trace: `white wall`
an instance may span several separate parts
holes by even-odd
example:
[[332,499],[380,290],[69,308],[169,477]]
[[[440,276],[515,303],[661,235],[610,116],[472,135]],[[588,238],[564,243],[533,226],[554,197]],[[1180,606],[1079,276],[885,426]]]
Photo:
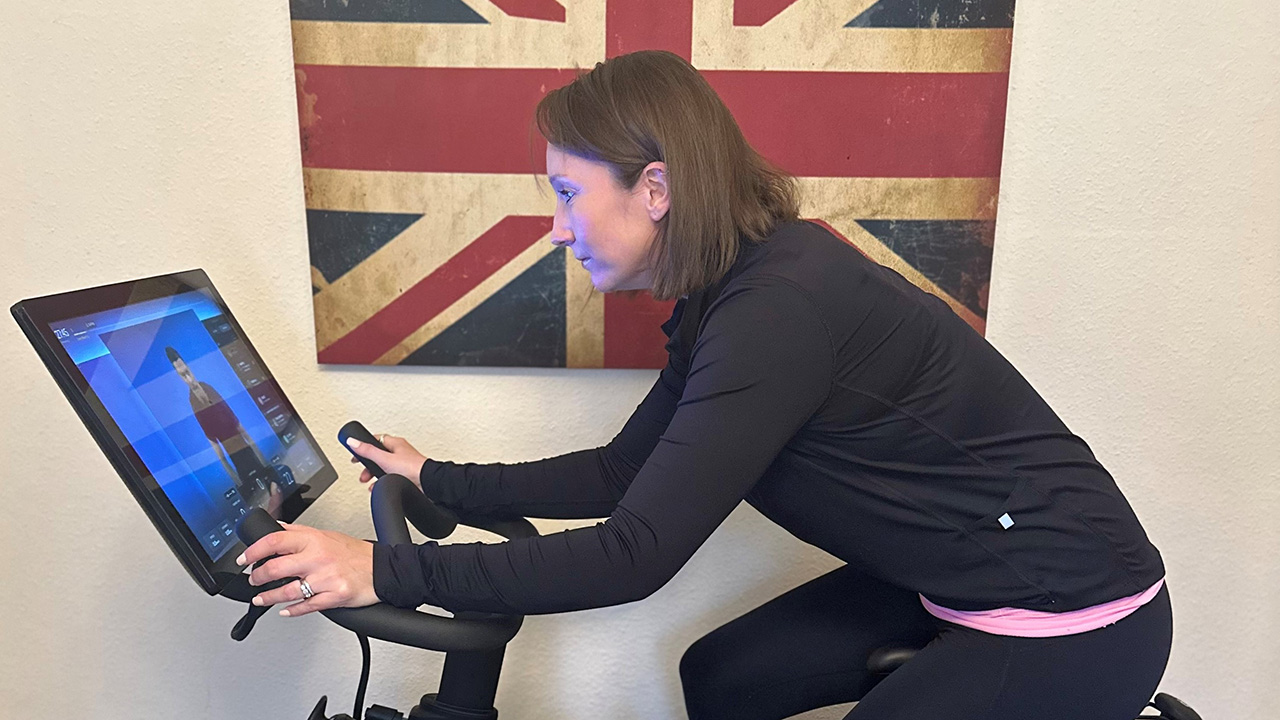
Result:
[[[1166,557],[1177,622],[1176,646],[1164,688],[1194,702],[1207,718],[1274,718],[1273,696],[1280,691],[1280,528],[1280,399],[1276,358],[1280,348],[1280,40],[1261,0],[1213,8],[1183,0],[1150,9],[1079,0],[1019,5],[989,335],[1113,471]],[[313,430],[326,437],[349,417],[416,439],[427,453],[460,459],[516,461],[605,442],[652,382],[653,372],[322,368],[315,364],[287,11],[284,2],[140,3],[68,0],[58,3],[0,2],[0,302],[194,266],[206,268]],[[226,636],[240,608],[198,592],[150,527],[11,321],[0,322],[4,361],[0,552],[0,717],[302,717],[321,692],[348,707],[359,667],[355,640],[321,618],[266,618],[243,645]],[[681,717],[676,661],[685,646],[703,632],[836,564],[741,509],[666,589],[641,604],[530,620],[510,648],[498,702],[505,718]],[[370,701],[406,708],[437,679],[438,658],[375,643]],[[349,472],[304,519],[313,524],[369,535],[366,501]]]
[[1182,1],[1155,4],[1087,2],[1018,4],[988,338],[1021,370],[1114,474],[1165,557],[1175,616],[1175,646],[1163,686],[1195,705],[1207,719],[1280,717],[1280,332],[1280,33],[1268,19],[1274,4],[1238,0],[1210,7]]

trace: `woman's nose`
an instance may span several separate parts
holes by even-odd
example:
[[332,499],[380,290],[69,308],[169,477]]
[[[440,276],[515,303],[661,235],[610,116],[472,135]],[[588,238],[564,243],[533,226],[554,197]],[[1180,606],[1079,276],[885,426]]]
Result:
[[563,246],[569,244],[573,241],[573,236],[569,229],[561,224],[556,222],[553,226],[550,236],[550,240],[553,245],[557,247]]

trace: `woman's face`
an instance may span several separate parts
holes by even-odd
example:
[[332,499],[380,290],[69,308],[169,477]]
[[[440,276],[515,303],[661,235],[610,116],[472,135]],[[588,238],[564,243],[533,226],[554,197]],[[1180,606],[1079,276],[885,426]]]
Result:
[[607,164],[583,158],[547,144],[547,173],[557,199],[551,240],[554,245],[566,247],[590,274],[594,287],[603,292],[651,288],[650,249],[656,239],[658,224],[669,208],[665,165],[658,161],[646,167],[635,187],[627,190],[618,183]]

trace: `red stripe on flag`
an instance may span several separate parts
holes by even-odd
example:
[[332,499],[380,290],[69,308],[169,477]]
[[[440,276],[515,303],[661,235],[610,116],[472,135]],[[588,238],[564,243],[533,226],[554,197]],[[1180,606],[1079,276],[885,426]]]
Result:
[[561,22],[565,21],[565,8],[555,0],[491,0],[496,6],[509,16],[524,18]]
[[675,303],[671,301],[658,302],[647,291],[607,293],[604,297],[604,367],[617,368],[660,368],[665,366],[667,359],[665,348],[666,337],[660,327],[670,316]]
[[771,20],[788,7],[794,4],[797,0],[735,0],[733,7],[733,24],[737,26],[761,26]]
[[[812,177],[993,177],[999,176],[1008,73],[863,73],[764,71],[704,71],[704,75],[733,112],[749,141],[765,156],[793,174]],[[544,143],[530,124],[535,104],[548,91],[572,81],[573,70],[369,67],[300,65],[300,104],[306,99],[312,120],[302,131],[302,159],[305,167],[422,172],[545,172]]]
[[545,172],[545,145],[532,123],[534,107],[545,93],[572,81],[577,71],[550,69],[512,69],[426,68],[298,65],[300,117],[308,118],[301,130],[303,166],[318,168],[436,172],[517,173]]
[[702,73],[731,110],[752,147],[787,171],[809,177],[999,177],[1008,79],[1008,73],[877,73],[710,71]]
[[480,236],[430,274],[405,291],[363,323],[318,353],[318,362],[330,364],[371,364],[518,255],[551,230],[552,218],[543,216],[508,216]]
[[606,57],[613,57],[639,50],[667,50],[680,56],[687,60],[691,59],[693,0],[608,0],[606,10]]

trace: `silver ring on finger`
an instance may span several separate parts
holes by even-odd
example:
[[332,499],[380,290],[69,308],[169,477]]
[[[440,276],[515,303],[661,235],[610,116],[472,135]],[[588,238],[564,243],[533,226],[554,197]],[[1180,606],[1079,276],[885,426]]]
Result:
[[304,579],[299,579],[299,584],[303,599],[311,599],[315,594],[308,582]]
[[379,443],[380,443],[385,445],[385,441],[388,436],[387,434],[380,434],[378,437]]

